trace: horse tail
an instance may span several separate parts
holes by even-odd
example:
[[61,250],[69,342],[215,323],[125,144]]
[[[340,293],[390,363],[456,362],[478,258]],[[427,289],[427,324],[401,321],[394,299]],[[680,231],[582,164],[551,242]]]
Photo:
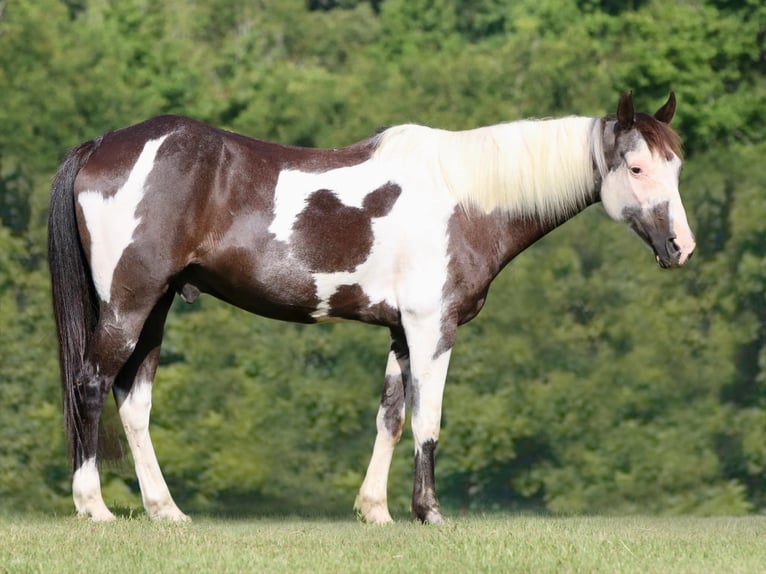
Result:
[[58,337],[63,395],[64,426],[67,438],[70,463],[74,469],[76,446],[83,426],[82,415],[77,398],[76,381],[83,368],[85,351],[98,319],[98,301],[79,234],[75,211],[74,182],[77,175],[100,143],[100,137],[79,145],[70,152],[58,170],[52,185],[48,226],[48,260],[51,279],[53,308]]

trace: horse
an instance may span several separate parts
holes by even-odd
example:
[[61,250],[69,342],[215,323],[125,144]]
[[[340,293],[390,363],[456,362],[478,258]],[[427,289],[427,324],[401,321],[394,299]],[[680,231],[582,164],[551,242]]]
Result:
[[457,327],[473,319],[483,308],[491,281],[517,254],[590,205],[600,202],[613,220],[624,223],[648,245],[661,268],[683,266],[696,248],[678,189],[683,158],[679,135],[670,125],[677,106],[673,92],[655,114],[635,112],[632,91],[621,95],[615,115],[521,120],[462,131],[450,131],[411,124],[390,127],[347,147],[325,149],[288,146],[247,137],[180,116],[164,115],[96,137],[70,150],[53,180],[49,212],[48,256],[62,376],[64,425],[68,441],[73,498],[77,513],[98,521],[114,520],[101,495],[97,458],[99,418],[108,393],[112,390],[134,462],[144,507],[152,519],[189,520],[174,501],[164,479],[149,434],[152,387],[158,364],[166,317],[176,294],[190,304],[203,292],[260,316],[301,323],[350,320],[388,327],[390,340],[372,455],[354,507],[368,523],[388,523],[387,482],[393,452],[403,432],[406,405],[410,405],[415,449],[411,514],[422,523],[442,523],[434,476],[444,386]]

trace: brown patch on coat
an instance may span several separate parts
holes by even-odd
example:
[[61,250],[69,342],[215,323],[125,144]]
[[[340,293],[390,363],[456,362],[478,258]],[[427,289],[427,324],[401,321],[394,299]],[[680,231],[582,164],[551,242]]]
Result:
[[396,441],[400,440],[404,424],[404,411],[407,392],[411,387],[411,371],[409,357],[409,350],[403,329],[391,327],[391,336],[390,352],[394,355],[399,365],[400,371],[397,375],[386,374],[380,405],[384,410],[384,424]]
[[390,181],[366,196],[363,202],[363,209],[370,217],[377,218],[386,216],[390,212],[401,193],[401,187],[391,182]]
[[352,285],[341,285],[331,297],[328,302],[330,309],[328,314],[332,317],[360,320],[368,323],[386,325],[397,325],[400,321],[398,311],[390,305],[382,301],[371,305],[370,299],[359,284]]
[[[477,316],[485,304],[490,284],[500,271],[517,255],[568,219],[564,214],[557,219],[546,221],[535,218],[515,216],[497,210],[488,214],[472,209],[456,207],[448,223],[448,252],[449,256],[448,279],[443,288],[444,308],[439,343],[434,354],[434,359],[454,345],[457,326],[468,322]],[[589,205],[598,197],[594,194],[586,200]]]
[[401,436],[404,424],[404,419],[403,412],[405,400],[405,392],[404,381],[401,373],[396,375],[386,375],[380,404],[384,411],[384,423],[387,429],[393,438],[398,441]]
[[[200,293],[207,293],[254,313],[288,321],[315,322],[311,315],[319,302],[313,278],[308,269],[291,258],[289,244],[275,239],[269,228],[274,216],[274,191],[279,174],[283,169],[298,169],[317,173],[358,164],[368,160],[378,142],[375,137],[338,149],[315,149],[275,144],[207,126],[199,122],[178,116],[160,116],[137,125],[106,134],[98,151],[81,171],[76,184],[76,191],[99,190],[105,196],[113,195],[126,180],[146,141],[169,135],[155,157],[156,165],[147,179],[146,193],[137,209],[140,224],[113,276],[114,305],[133,306],[140,295],[169,288],[191,301]],[[90,244],[85,225],[80,230],[86,247]]]
[[389,182],[367,195],[361,208],[344,205],[333,191],[326,189],[317,190],[306,199],[306,206],[296,219],[290,243],[294,254],[305,264],[311,273],[351,272],[368,258],[373,243],[372,218],[384,216],[388,214],[401,193],[401,187]]

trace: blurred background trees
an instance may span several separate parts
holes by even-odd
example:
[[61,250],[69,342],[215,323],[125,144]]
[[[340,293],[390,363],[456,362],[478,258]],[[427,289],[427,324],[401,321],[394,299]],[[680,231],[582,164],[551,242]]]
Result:
[[[640,108],[653,112],[673,88],[680,99],[675,125],[683,135],[687,159],[681,188],[699,246],[693,263],[679,272],[661,272],[641,243],[610,222],[596,206],[518,257],[494,284],[485,312],[460,332],[447,387],[437,477],[443,504],[454,509],[502,509],[571,512],[742,513],[766,510],[766,94],[766,8],[761,1],[435,0],[211,0],[152,2],[144,0],[4,0],[0,10],[0,511],[72,512],[60,411],[57,359],[45,264],[45,224],[49,181],[67,150],[84,139],[163,113],[180,113],[253,136],[297,145],[341,146],[365,137],[381,126],[412,121],[456,130],[532,116],[611,114],[621,91],[632,87]],[[170,317],[155,393],[152,431],[161,463],[176,498],[189,511],[234,513],[348,513],[370,454],[387,347],[387,331],[359,325],[297,326],[256,318],[206,297],[189,307],[179,303]],[[411,484],[411,442],[406,432],[391,469],[390,502],[395,516],[407,514]],[[105,463],[104,492],[109,503],[138,508],[140,504],[130,462]],[[112,411],[104,432],[121,432]]]

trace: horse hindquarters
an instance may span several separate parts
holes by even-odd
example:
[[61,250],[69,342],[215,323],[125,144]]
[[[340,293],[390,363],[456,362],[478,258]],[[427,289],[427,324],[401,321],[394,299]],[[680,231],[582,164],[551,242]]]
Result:
[[86,359],[93,337],[93,330],[98,320],[98,302],[78,232],[74,202],[74,181],[79,171],[99,145],[99,139],[82,144],[71,151],[57,173],[52,187],[48,231],[48,254],[54,313],[59,343],[63,398],[64,423],[73,478],[73,494],[78,512],[88,514],[97,520],[110,520],[115,518],[106,507],[101,496],[95,457],[99,416],[104,396],[98,383],[92,384],[99,374]]
[[[83,247],[83,239],[80,235],[75,207],[75,179],[102,142],[98,139],[83,144],[73,150],[62,164],[53,183],[49,221],[49,263],[51,275],[54,312],[59,340],[64,401],[64,416],[71,465],[73,498],[78,512],[98,521],[113,520],[114,516],[105,505],[102,497],[97,462],[99,420],[106,396],[136,349],[145,349],[148,344],[141,340],[145,325],[167,288],[150,282],[131,279],[131,285],[121,285],[126,295],[121,298],[99,294],[92,278],[92,268]],[[120,380],[121,395],[117,392],[118,402],[136,405],[129,393],[133,378],[123,374]],[[135,357],[137,369],[153,374],[156,367],[156,352],[150,351],[144,367],[144,358]],[[125,423],[125,408],[120,412],[129,435],[135,426],[133,417]],[[141,277],[140,270],[122,269],[123,277]],[[136,460],[152,460],[153,453],[135,453]],[[169,300],[160,310],[159,333],[169,304]],[[152,349],[160,350],[158,343],[148,345]]]

